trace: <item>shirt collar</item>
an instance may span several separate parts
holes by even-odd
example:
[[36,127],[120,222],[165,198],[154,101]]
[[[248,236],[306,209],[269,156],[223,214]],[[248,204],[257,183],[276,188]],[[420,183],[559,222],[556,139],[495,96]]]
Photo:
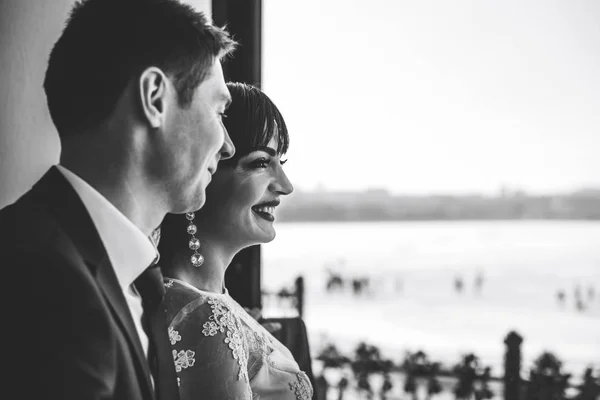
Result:
[[61,165],[57,165],[57,167],[73,187],[88,211],[102,241],[122,289],[126,290],[142,272],[151,265],[153,261],[158,259],[158,252],[152,241],[134,224],[109,201],[90,185],[81,178]]

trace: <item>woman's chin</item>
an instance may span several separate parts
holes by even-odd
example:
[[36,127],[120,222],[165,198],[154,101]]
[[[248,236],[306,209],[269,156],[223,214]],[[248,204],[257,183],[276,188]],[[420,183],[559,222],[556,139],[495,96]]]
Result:
[[252,228],[254,231],[253,239],[258,243],[255,244],[263,244],[268,243],[274,240],[276,235],[274,224],[274,220],[269,220],[261,216],[254,212],[252,212],[254,218],[251,224],[255,226]]
[[266,244],[273,241],[275,239],[276,235],[275,230],[271,229],[267,231],[263,230],[254,238],[255,244]]
[[273,229],[269,232],[263,232],[255,238],[256,240],[256,244],[265,244],[271,242],[275,239],[276,235],[275,230]]
[[276,233],[274,229],[272,233],[273,234],[269,237],[270,238],[263,243],[268,243],[273,241],[275,239],[276,235]]
[[266,244],[271,242],[276,238],[276,234],[274,229],[269,232],[262,230],[259,232],[255,232],[251,235],[246,236],[245,240],[239,237],[237,238],[230,238],[231,242],[240,243],[242,248],[247,248],[252,246]]

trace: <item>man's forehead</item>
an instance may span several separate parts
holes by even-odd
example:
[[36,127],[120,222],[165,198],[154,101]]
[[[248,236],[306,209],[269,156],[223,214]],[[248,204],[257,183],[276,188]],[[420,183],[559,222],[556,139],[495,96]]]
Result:
[[230,101],[231,97],[228,89],[225,82],[221,64],[219,60],[215,59],[213,65],[209,68],[205,77],[203,81],[200,85],[205,86],[207,90],[210,90],[212,98],[216,101]]
[[205,100],[210,102],[214,104],[224,104],[227,108],[231,102],[231,96],[229,91],[223,79],[224,78],[216,79],[213,78],[206,79],[206,80],[200,84],[199,91],[205,98]]
[[224,102],[228,107],[231,102],[231,96],[225,82],[221,64],[218,58],[211,69],[211,78],[215,83],[215,97],[214,97],[217,102]]

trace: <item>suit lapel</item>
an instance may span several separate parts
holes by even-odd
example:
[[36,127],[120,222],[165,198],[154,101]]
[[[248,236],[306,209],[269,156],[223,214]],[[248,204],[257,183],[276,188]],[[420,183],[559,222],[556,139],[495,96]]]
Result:
[[125,333],[130,346],[134,349],[134,360],[138,369],[144,372],[137,375],[145,382],[146,386],[150,391],[152,398],[154,398],[154,392],[150,378],[151,375],[147,360],[142,348],[140,340],[123,292],[107,256],[98,266],[96,278],[104,294],[106,300],[109,304],[115,318]]
[[168,335],[168,327],[166,321],[166,310],[163,304],[161,304],[158,311],[150,318],[150,323],[153,334],[152,339],[156,352],[157,362],[158,366],[157,371],[157,394],[158,400],[175,400],[179,399],[179,389],[177,383],[177,377],[173,360],[172,351]]
[[149,366],[141,345],[129,308],[101,239],[86,208],[75,191],[63,175],[56,167],[52,167],[34,186],[31,192],[34,200],[41,205],[48,207],[49,211],[57,217],[66,234],[71,240],[85,261],[91,273],[95,277],[114,316],[125,336],[134,355],[137,374],[144,383],[145,392],[153,399],[155,397],[150,378]]

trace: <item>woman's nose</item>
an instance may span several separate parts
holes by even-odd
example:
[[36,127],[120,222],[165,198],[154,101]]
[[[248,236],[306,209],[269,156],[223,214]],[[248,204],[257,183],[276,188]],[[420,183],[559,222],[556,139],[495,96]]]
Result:
[[283,169],[279,168],[279,171],[274,181],[272,190],[276,192],[281,195],[288,195],[293,192],[294,188]]

